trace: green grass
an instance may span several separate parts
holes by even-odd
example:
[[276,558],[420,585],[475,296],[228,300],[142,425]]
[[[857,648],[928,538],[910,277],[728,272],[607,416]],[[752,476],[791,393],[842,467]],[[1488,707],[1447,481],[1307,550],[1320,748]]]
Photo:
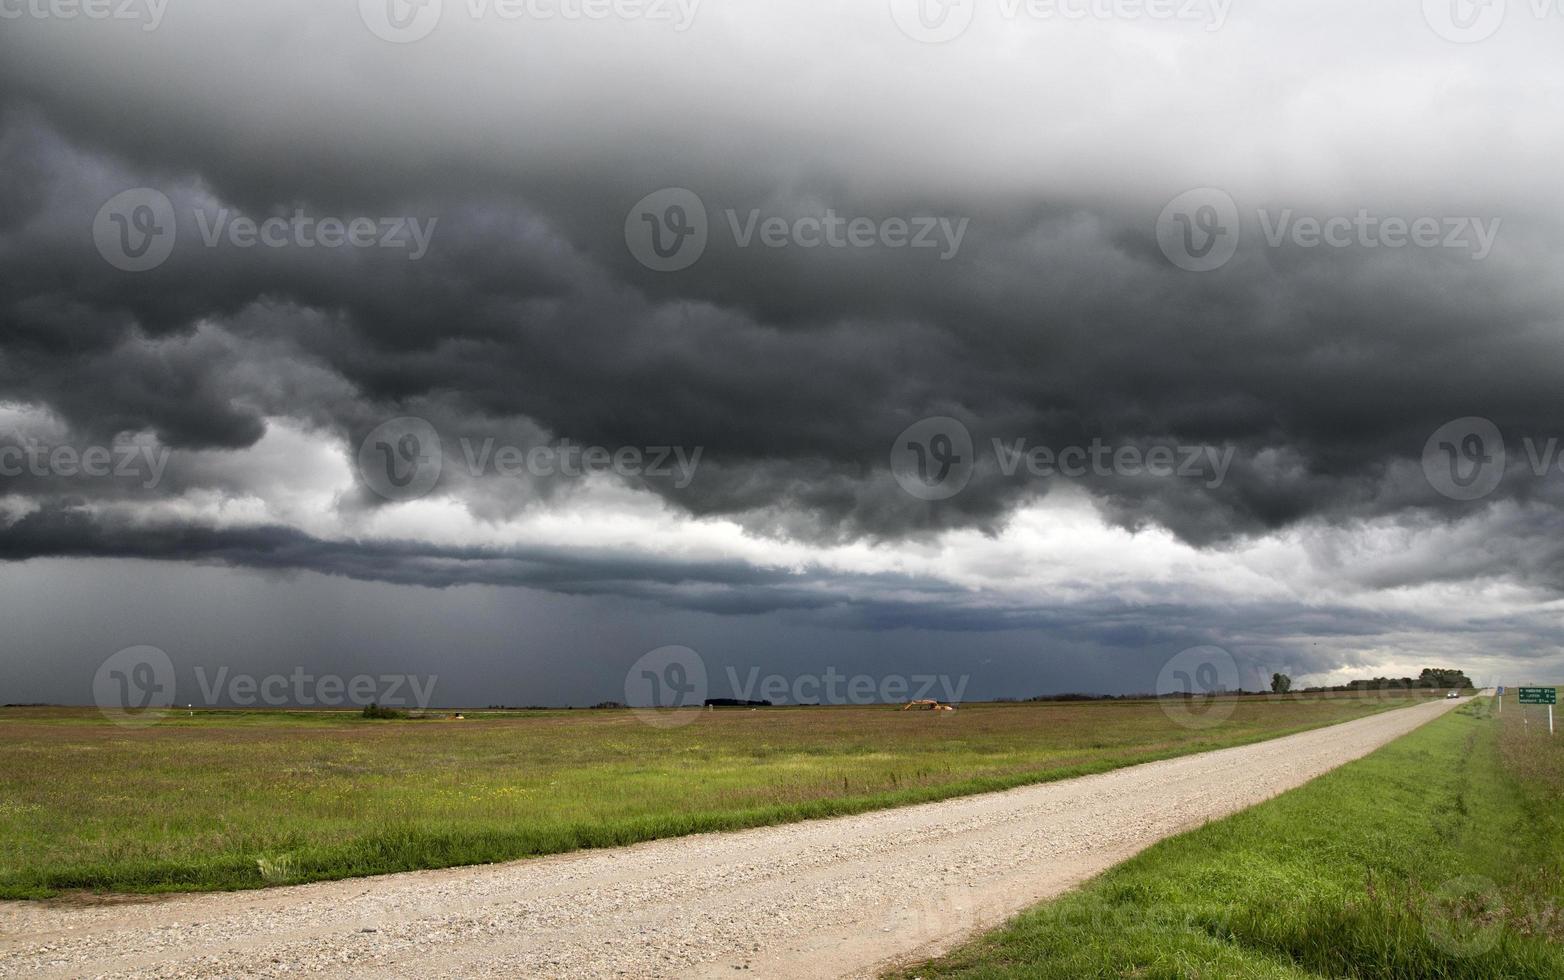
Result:
[[1524,728],[1513,695],[1496,719],[1491,699],[1479,699],[1367,757],[1258,807],[1163,842],[1060,899],[1041,905],[941,959],[894,972],[893,976],[974,980],[1002,978],[1318,978],[1564,978],[1564,735],[1549,740],[1545,726]]
[[1222,725],[1202,730],[1181,726],[1154,702],[976,705],[941,715],[882,707],[804,708],[702,712],[687,726],[658,729],[627,711],[481,713],[466,720],[366,720],[354,712],[197,712],[142,729],[118,728],[89,710],[0,709],[0,897],[39,898],[73,890],[148,892],[238,888],[486,862],[869,810],[1051,780],[1268,738],[1412,703],[1398,696],[1242,698]]

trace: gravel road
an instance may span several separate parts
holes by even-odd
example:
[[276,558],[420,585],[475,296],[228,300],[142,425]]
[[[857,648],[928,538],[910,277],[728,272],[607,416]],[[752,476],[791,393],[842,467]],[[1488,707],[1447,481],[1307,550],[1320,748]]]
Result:
[[1442,700],[1257,744],[1127,768],[1096,776],[861,815],[730,833],[701,835],[490,866],[401,874],[250,892],[195,895],[81,906],[56,903],[0,903],[0,976],[206,977],[327,975],[392,977],[517,976],[606,977],[861,976],[908,957],[933,954],[1041,899],[1056,895],[1163,838],[1248,807],[1367,753],[1464,702]]

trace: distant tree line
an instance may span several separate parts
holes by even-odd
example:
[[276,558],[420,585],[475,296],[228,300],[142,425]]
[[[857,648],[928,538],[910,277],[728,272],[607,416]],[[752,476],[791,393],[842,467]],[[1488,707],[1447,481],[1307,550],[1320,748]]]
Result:
[[1424,668],[1417,678],[1407,677],[1396,678],[1386,677],[1377,677],[1370,680],[1356,680],[1344,685],[1307,688],[1310,692],[1323,691],[1406,690],[1421,689],[1465,689],[1476,687],[1462,670],[1443,668]]
[[[1476,687],[1462,670],[1446,668],[1424,668],[1418,677],[1389,678],[1380,676],[1369,680],[1356,680],[1342,685],[1309,687],[1302,689],[1302,693],[1346,692],[1433,689],[1467,689]],[[1071,702],[1154,699],[1159,697],[1176,698],[1200,697],[1183,692],[1175,692],[1167,694],[1142,693],[1119,695],[1105,695],[1070,692],[1057,694],[1039,695],[1023,699],[1008,697],[995,698],[996,702],[1006,703],[1029,702]],[[1294,693],[1293,679],[1286,674],[1273,673],[1269,691],[1228,690],[1220,693],[1227,696]]]
[[[1219,693],[1226,696],[1299,693],[1346,692],[1432,689],[1468,689],[1476,687],[1462,670],[1449,668],[1424,668],[1418,677],[1378,677],[1366,680],[1355,680],[1343,685],[1307,687],[1299,691],[1293,685],[1293,678],[1284,673],[1272,673],[1269,691],[1226,690]],[[1147,692],[1118,695],[1067,692],[1032,696],[1027,698],[999,697],[992,699],[998,703],[1044,702],[1079,702],[1202,697],[1183,692],[1159,695]],[[728,698],[709,698],[703,703],[709,707],[773,707],[770,700],[747,700]],[[490,710],[569,710],[572,706],[567,705],[554,708],[538,705],[521,708],[490,704]],[[626,705],[618,701],[605,701],[590,706],[594,709],[624,709]]]

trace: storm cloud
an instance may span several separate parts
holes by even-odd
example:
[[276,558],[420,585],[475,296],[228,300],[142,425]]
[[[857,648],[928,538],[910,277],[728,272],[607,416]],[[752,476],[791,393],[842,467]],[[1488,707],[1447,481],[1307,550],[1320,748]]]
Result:
[[[22,14],[0,30],[0,552],[3,559],[146,560],[325,576],[409,588],[510,587],[731,617],[785,617],[844,630],[1018,631],[1080,643],[1260,642],[1303,659],[1320,635],[1374,637],[1332,647],[1311,673],[1411,662],[1432,637],[1508,623],[1502,656],[1559,658],[1561,475],[1561,226],[1555,23],[1510,25],[1481,43],[1455,44],[1415,6],[1243,4],[1216,20],[1010,18],[984,5],[960,36],[930,45],[898,28],[894,5],[707,3],[677,22],[648,17],[509,19],[485,5],[446,3],[426,36],[386,40],[368,5],[178,3],[136,22]],[[389,494],[363,462],[389,423],[411,418],[437,435],[439,480],[419,495]],[[635,247],[642,225],[674,236],[679,220],[700,222],[700,254],[667,272]],[[104,252],[147,215],[173,245],[150,269]],[[135,471],[95,476],[79,465],[88,449],[145,454]],[[1221,231],[1233,253],[1208,269],[1195,239]],[[955,460],[961,486],[939,493],[932,468]],[[127,191],[170,211],[114,211]],[[1110,549],[1060,551],[1050,532]]]

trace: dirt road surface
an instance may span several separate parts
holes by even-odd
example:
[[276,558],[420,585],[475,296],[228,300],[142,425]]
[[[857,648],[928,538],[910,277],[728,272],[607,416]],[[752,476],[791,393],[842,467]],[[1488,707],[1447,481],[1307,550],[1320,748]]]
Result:
[[490,866],[401,874],[249,892],[197,895],[79,907],[53,903],[0,903],[0,977],[130,976],[135,977],[336,976],[783,977],[864,976],[904,959],[936,953],[1038,901],[1056,895],[1161,839],[1253,805],[1370,752],[1464,702],[1442,700],[1257,744],[1133,767],[1095,776],[880,812],[730,833],[701,835]]

